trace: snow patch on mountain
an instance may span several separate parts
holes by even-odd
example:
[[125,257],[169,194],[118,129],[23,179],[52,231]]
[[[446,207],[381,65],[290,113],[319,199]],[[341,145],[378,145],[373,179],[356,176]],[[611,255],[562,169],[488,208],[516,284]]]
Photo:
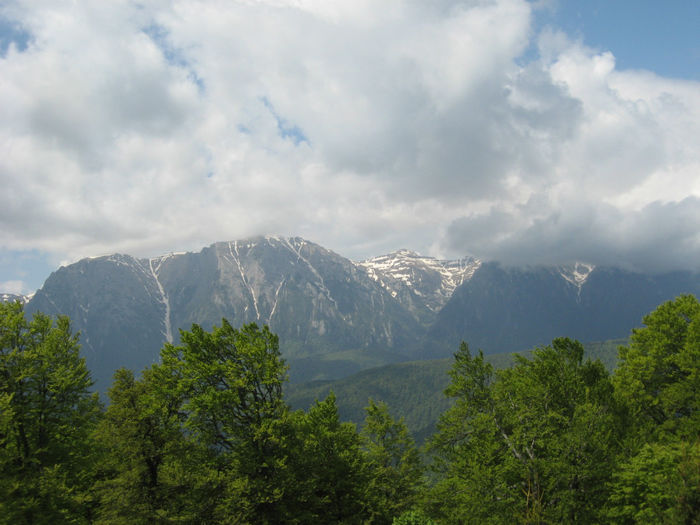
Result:
[[160,301],[164,306],[165,309],[163,322],[165,330],[164,334],[168,343],[173,343],[173,339],[171,321],[171,308],[168,296],[163,287],[158,276],[159,271],[164,261],[173,256],[172,254],[164,256],[150,259],[148,261],[150,273],[155,281],[157,287],[160,294]]
[[458,286],[469,280],[481,265],[481,261],[473,257],[467,257],[456,260],[440,260],[434,257],[423,256],[411,250],[403,249],[392,253],[375,257],[356,263],[360,267],[364,269],[370,277],[377,282],[394,297],[398,296],[406,289],[424,300],[429,308],[436,312],[444,305]]
[[567,281],[579,289],[579,292],[591,273],[595,268],[595,266],[587,263],[577,262],[571,265],[560,266],[560,275]]
[[22,304],[27,304],[31,299],[34,295],[34,293],[28,295],[24,295],[9,293],[0,293],[0,302],[11,302],[18,301]]

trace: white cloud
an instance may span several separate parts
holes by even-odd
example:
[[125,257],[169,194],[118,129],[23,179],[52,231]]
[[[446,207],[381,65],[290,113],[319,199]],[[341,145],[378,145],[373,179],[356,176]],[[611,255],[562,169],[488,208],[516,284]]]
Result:
[[[0,198],[0,247],[11,250],[40,249],[67,259],[116,251],[149,255],[265,232],[303,235],[350,256],[361,257],[400,247],[541,262],[577,257],[594,262],[612,260],[639,267],[665,267],[654,252],[661,239],[676,239],[674,254],[696,260],[699,248],[691,230],[677,229],[680,219],[694,220],[698,196],[700,97],[697,83],[665,79],[646,72],[616,70],[613,54],[595,52],[552,31],[540,35],[540,60],[523,65],[520,58],[532,39],[531,6],[523,0],[452,2],[389,1],[381,6],[365,1],[319,2],[313,0],[250,2],[183,0],[172,2],[59,3],[48,1],[7,3],[0,11],[32,36],[24,52],[12,46],[0,60],[0,182],[6,190]],[[575,242],[573,235],[585,229],[585,242]]]
[[[600,264],[615,264],[639,270],[699,269],[700,241],[697,232],[700,220],[700,151],[694,138],[700,131],[700,91],[697,83],[661,78],[649,72],[616,70],[613,54],[595,52],[561,35],[545,34],[541,43],[543,60],[539,65],[550,77],[550,86],[558,86],[568,98],[578,104],[580,115],[571,125],[571,132],[558,138],[550,136],[535,151],[553,151],[542,167],[551,174],[547,181],[530,187],[529,200],[518,203],[508,197],[496,199],[488,210],[466,214],[451,224],[448,241],[453,250],[468,247],[486,257],[517,263],[546,263],[585,260]],[[557,110],[555,120],[565,113]]]
[[20,295],[24,294],[26,290],[26,287],[24,282],[20,280],[9,280],[11,281],[0,282],[0,287],[1,293]]

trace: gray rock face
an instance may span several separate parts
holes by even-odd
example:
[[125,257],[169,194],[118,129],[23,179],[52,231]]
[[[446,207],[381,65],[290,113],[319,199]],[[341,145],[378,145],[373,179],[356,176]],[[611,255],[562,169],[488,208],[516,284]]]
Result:
[[[67,314],[80,332],[83,349],[99,389],[109,384],[113,371],[121,365],[138,370],[156,361],[163,342],[179,342],[179,329],[189,329],[194,322],[208,329],[225,317],[234,327],[251,322],[268,325],[280,338],[282,354],[289,359],[305,359],[348,351],[358,354],[386,353],[382,362],[401,359],[407,349],[422,333],[413,316],[383,288],[351,261],[302,238],[260,237],[241,241],[217,243],[197,253],[171,254],[151,259],[140,259],[119,255],[84,260],[54,272],[27,307],[29,312],[40,310],[52,315]],[[343,374],[336,364],[334,375]]]
[[74,330],[80,331],[82,351],[99,389],[106,388],[111,382],[111,376],[118,367],[125,366],[139,371],[156,360],[164,339],[164,305],[160,302],[159,291],[148,266],[148,261],[139,260],[129,256],[117,254],[105,257],[86,259],[62,268],[51,274],[26,307],[28,313],[39,311],[52,315],[68,315],[72,321]]
[[282,353],[290,365],[291,380],[339,378],[361,369],[402,360],[451,356],[462,340],[487,353],[517,351],[548,343],[553,337],[568,336],[590,341],[627,337],[643,316],[664,301],[683,293],[700,293],[698,274],[680,273],[651,277],[611,268],[598,268],[580,263],[564,267],[509,268],[471,258],[454,261],[442,261],[405,250],[356,263],[304,239],[269,236],[214,244],[197,253],[170,254],[150,259],[118,255],[83,260],[54,272],[26,306],[28,313],[39,310],[51,315],[67,314],[81,333],[81,344],[99,390],[106,390],[116,369],[123,366],[139,371],[157,360],[164,342],[179,342],[179,329],[189,330],[194,322],[208,329],[225,317],[234,327],[251,322],[268,325],[279,336]]
[[347,349],[398,348],[415,336],[412,318],[390,295],[347,259],[301,238],[261,237],[242,241],[217,243],[197,254],[187,254],[160,259],[155,272],[167,296],[172,326],[186,328],[195,322],[208,328],[226,318],[235,326],[250,322],[267,325],[279,336],[286,356],[301,357]]
[[642,317],[664,302],[685,293],[700,294],[700,277],[696,274],[683,272],[654,276],[643,275],[614,268],[594,268],[590,265],[562,267],[506,268],[493,262],[481,266],[469,281],[457,288],[428,331],[422,346],[424,354],[439,357],[449,356],[461,341],[467,341],[473,350],[481,348],[486,353],[517,351],[549,343],[553,338],[566,336],[588,342],[627,337],[633,328],[641,325]]

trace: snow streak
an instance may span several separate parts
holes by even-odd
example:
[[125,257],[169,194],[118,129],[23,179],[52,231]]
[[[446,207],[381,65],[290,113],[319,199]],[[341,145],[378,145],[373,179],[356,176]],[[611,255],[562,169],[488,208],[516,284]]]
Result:
[[[240,262],[240,256],[238,250],[238,241],[234,241],[233,244],[230,242],[228,243],[229,247],[229,252],[232,258],[235,262],[238,268],[242,281],[244,285],[248,290],[252,298],[253,303],[256,314],[256,319],[259,320],[261,319],[260,313],[258,307],[257,300],[256,296],[252,287],[248,282],[245,276],[242,266]],[[235,248],[235,256],[233,251]]]
[[283,278],[276,290],[275,294],[275,298],[273,306],[271,310],[270,315],[268,319],[268,325],[271,325],[272,319],[276,309],[278,303],[279,293],[287,278]]
[[284,245],[296,255],[297,255],[298,260],[304,261],[312,273],[317,279],[321,289],[325,294],[328,299],[332,302],[339,312],[337,303],[326,286],[322,276],[320,274],[314,267],[301,253],[301,249],[305,244],[302,239],[301,247],[297,248],[290,243],[288,239],[282,238],[281,240]]
[[172,343],[173,341],[170,313],[171,310],[168,297],[162,285],[159,280],[157,273],[161,266],[163,261],[166,257],[156,259],[159,261],[155,269],[153,263],[154,259],[149,259],[149,268],[159,290],[161,297],[161,302],[164,304],[165,308],[164,322],[166,339],[168,343]]

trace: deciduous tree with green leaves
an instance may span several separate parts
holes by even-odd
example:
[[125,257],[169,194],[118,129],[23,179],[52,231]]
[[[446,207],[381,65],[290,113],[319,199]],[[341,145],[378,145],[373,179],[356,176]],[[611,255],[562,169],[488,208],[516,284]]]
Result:
[[146,369],[138,380],[130,370],[120,369],[115,373],[113,384],[109,392],[110,403],[96,433],[97,441],[102,451],[99,473],[96,485],[100,500],[96,523],[100,524],[121,523],[146,524],[205,519],[207,515],[204,499],[198,492],[203,455],[186,437],[182,430],[180,412],[180,402],[175,389],[163,388],[154,378],[152,369]]
[[295,488],[290,499],[296,509],[286,519],[293,523],[329,523],[362,524],[370,517],[370,502],[368,496],[368,488],[370,481],[369,465],[361,447],[361,439],[354,424],[340,421],[335,396],[332,392],[323,401],[317,402],[305,413],[297,412],[295,434],[301,445],[292,458],[292,470],[296,479]]
[[181,403],[179,408],[185,432],[208,458],[205,477],[211,487],[209,497],[215,508],[215,517],[231,521],[277,523],[284,508],[285,482],[288,478],[285,463],[285,437],[288,424],[288,408],[282,398],[282,385],[286,377],[286,366],[280,357],[278,339],[267,327],[260,328],[254,323],[235,330],[225,319],[209,333],[196,324],[190,331],[181,331],[181,345],[166,344],[161,353],[162,364],[154,367],[154,374],[160,384],[169,385]]
[[94,458],[91,434],[99,418],[100,407],[97,395],[89,392],[92,382],[84,360],[79,354],[78,336],[73,334],[68,318],[60,317],[55,321],[43,314],[35,314],[31,321],[27,321],[21,303],[0,303],[0,473],[0,523],[88,523],[94,508],[94,500],[91,491]]
[[617,524],[634,524],[700,523],[700,442],[691,443],[679,441],[662,443],[650,443],[643,445],[639,451],[621,462],[615,472],[610,486],[611,492],[607,508],[606,522]]
[[402,419],[397,421],[390,416],[386,403],[377,403],[370,399],[364,424],[361,434],[363,445],[369,464],[371,476],[368,487],[369,496],[372,501],[372,523],[391,523],[393,519],[410,510],[416,505],[419,492],[423,487],[423,478],[424,470],[420,455],[412,437]]
[[645,326],[633,330],[628,347],[619,347],[620,363],[613,377],[616,398],[626,410],[626,446],[619,458],[619,465],[609,486],[611,495],[607,505],[607,519],[612,523],[700,523],[700,384],[700,304],[693,295],[683,295],[661,305],[642,320]]
[[485,361],[481,352],[473,358],[465,343],[456,355],[447,394],[456,398],[454,407],[443,416],[431,445],[438,475],[442,477],[429,498],[440,503],[427,505],[431,513],[449,523],[560,522],[594,522],[606,497],[605,484],[611,475],[615,446],[616,423],[609,377],[602,364],[583,360],[583,348],[580,343],[567,339],[555,339],[551,345],[534,350],[531,360],[517,355],[514,367],[496,372]]
[[613,378],[617,396],[630,411],[629,424],[647,439],[662,438],[664,434],[681,436],[688,439],[697,439],[700,428],[700,330],[700,303],[693,295],[683,295],[674,300],[664,303],[642,320],[645,326],[633,330],[628,347],[619,347],[619,364]]

